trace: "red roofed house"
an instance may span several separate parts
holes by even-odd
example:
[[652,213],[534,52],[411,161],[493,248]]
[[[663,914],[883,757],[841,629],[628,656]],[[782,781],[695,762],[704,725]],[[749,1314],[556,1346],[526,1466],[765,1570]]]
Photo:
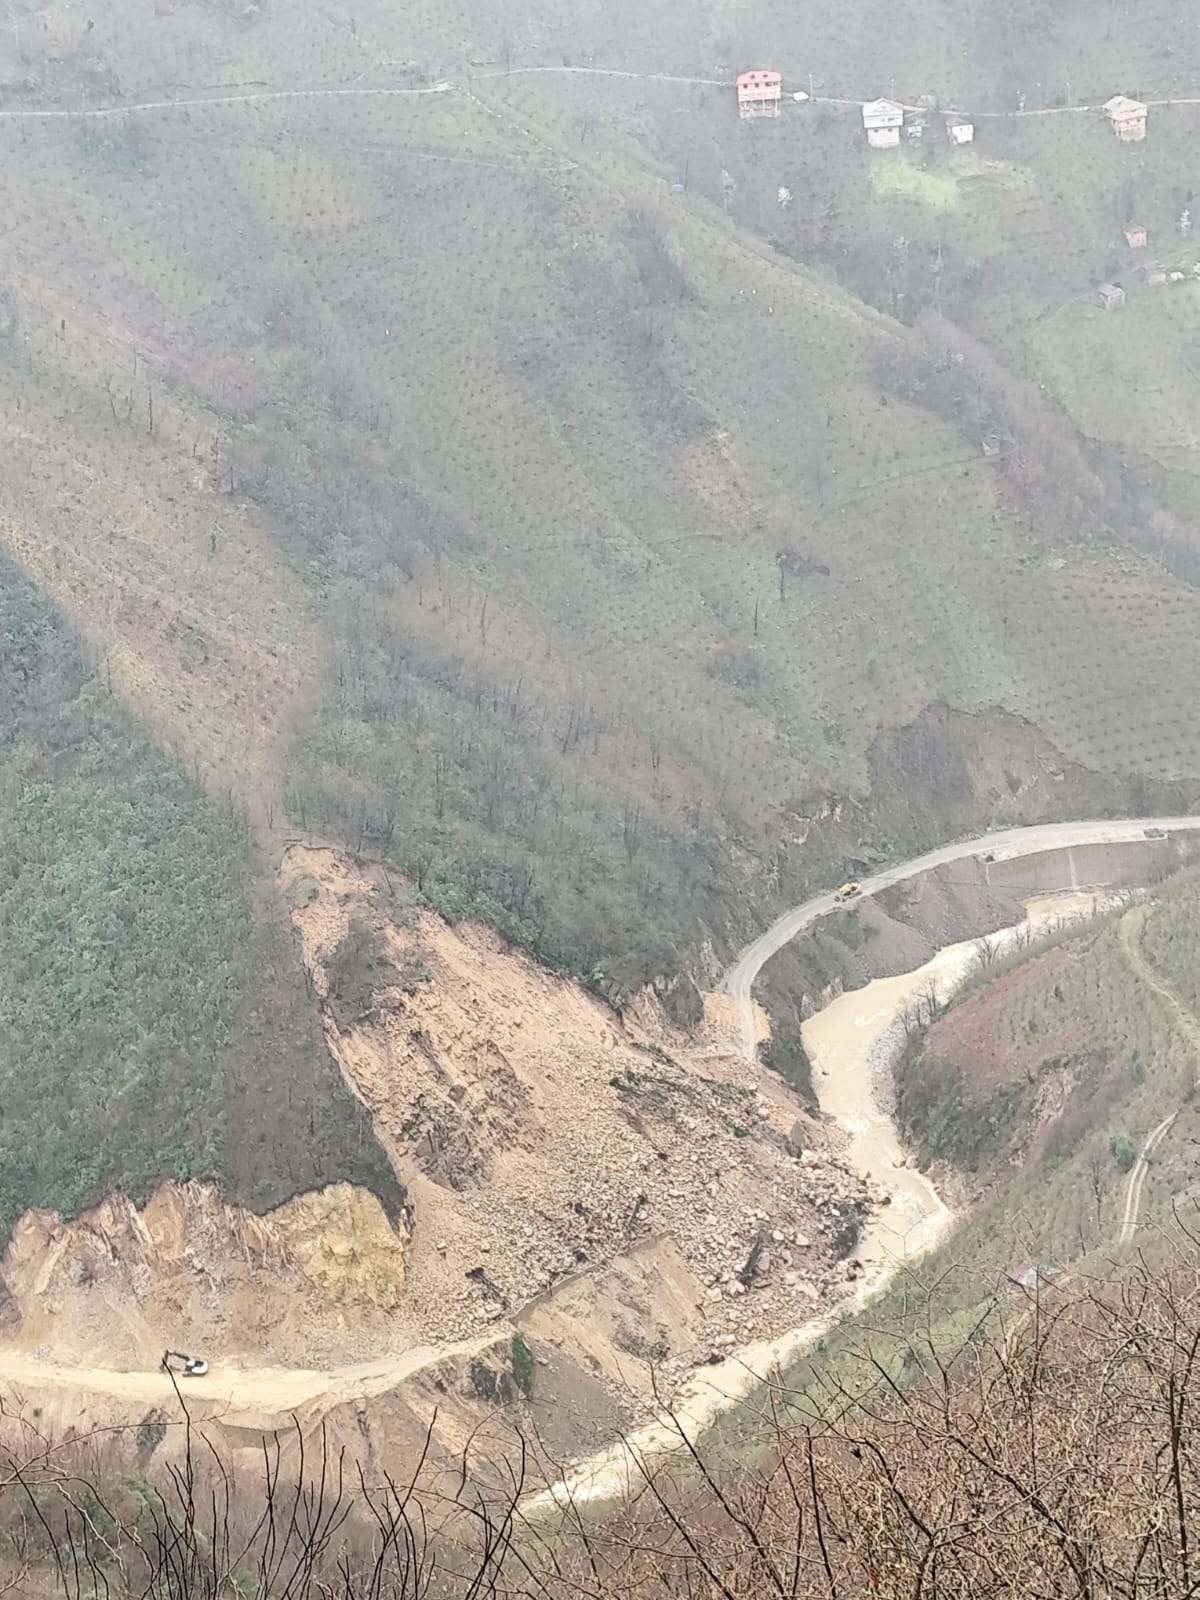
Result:
[[780,71],[756,70],[743,73],[736,80],[739,116],[744,120],[766,117],[778,117],[781,111],[782,77]]

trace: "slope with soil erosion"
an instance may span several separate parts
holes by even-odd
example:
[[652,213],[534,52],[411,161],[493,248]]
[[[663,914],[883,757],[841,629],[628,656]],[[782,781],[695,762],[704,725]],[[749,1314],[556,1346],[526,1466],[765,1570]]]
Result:
[[[845,997],[808,1025],[827,1123],[816,1123],[773,1075],[741,1056],[753,962],[738,963],[725,996],[709,996],[698,1039],[678,1036],[648,995],[623,1020],[577,986],[541,968],[480,926],[447,927],[388,879],[333,851],[293,845],[282,869],[331,1051],[369,1111],[409,1194],[399,1228],[354,1192],[302,1199],[252,1227],[199,1188],[164,1192],[140,1215],[117,1202],[73,1224],[26,1218],[3,1261],[10,1294],[0,1376],[47,1426],[152,1422],[165,1438],[175,1391],[152,1361],[166,1344],[204,1350],[212,1370],[186,1387],[196,1414],[235,1441],[296,1419],[375,1453],[419,1439],[436,1410],[445,1449],[467,1436],[492,1409],[532,1396],[528,1417],[568,1461],[626,1434],[635,1450],[670,1446],[660,1424],[628,1434],[645,1409],[650,1363],[692,1432],[887,1278],[895,1261],[939,1237],[951,1218],[910,1168],[869,1091],[874,1049],[923,973]],[[956,846],[919,882],[902,869],[856,914],[873,925],[870,962],[886,971],[954,928],[960,936],[1007,919],[1030,883],[1048,890],[1155,876],[1187,853],[1174,835],[1198,824],[1179,818],[1002,835],[975,843],[983,858],[967,873],[968,846]],[[580,1492],[612,1492],[630,1458],[607,1449],[572,1473]],[[821,1032],[845,1014],[853,1049],[827,1078]],[[287,1319],[296,1303],[316,1313],[319,1335]],[[950,984],[962,952],[944,951],[933,968]],[[752,953],[761,963],[779,939],[776,929]],[[696,1362],[733,1349],[738,1353],[684,1375]],[[870,1198],[883,1202],[860,1237]]]
[[[373,1118],[376,1131],[406,1188],[412,1224],[404,1298],[393,1323],[397,1336],[448,1339],[516,1317],[531,1333],[550,1326],[620,1383],[644,1383],[646,1363],[657,1362],[666,1381],[717,1345],[740,1342],[831,1300],[844,1282],[843,1258],[872,1197],[868,1187],[828,1150],[821,1130],[788,1087],[728,1047],[717,1014],[698,1042],[676,1032],[648,993],[621,1018],[570,980],[550,973],[479,925],[448,926],[388,880],[333,851],[293,846],[283,864],[305,959],[321,1003],[329,1049]],[[633,1253],[645,1266],[641,1293],[612,1301],[603,1276]]]
[[231,1433],[277,1425],[288,1415],[358,1431],[360,1412],[378,1448],[403,1445],[437,1405],[443,1441],[468,1434],[490,1407],[532,1397],[531,1419],[560,1455],[576,1456],[629,1427],[648,1391],[651,1363],[667,1386],[707,1356],[804,1319],[845,1292],[846,1257],[873,1197],[788,1086],[729,1047],[718,1000],[698,1039],[676,1034],[650,994],[623,1016],[476,925],[448,926],[387,877],[333,851],[293,845],[281,871],[331,1054],[368,1111],[407,1194],[402,1216],[390,1221],[374,1198],[346,1187],[300,1198],[261,1220],[233,1211],[202,1185],[165,1186],[140,1213],[119,1196],[68,1224],[49,1214],[24,1218],[3,1261],[9,1329],[0,1372],[51,1419],[74,1393],[79,1415],[105,1425],[124,1419],[139,1395],[157,1420],[174,1395],[155,1363],[166,1346],[203,1352],[212,1370],[185,1387],[201,1417]]

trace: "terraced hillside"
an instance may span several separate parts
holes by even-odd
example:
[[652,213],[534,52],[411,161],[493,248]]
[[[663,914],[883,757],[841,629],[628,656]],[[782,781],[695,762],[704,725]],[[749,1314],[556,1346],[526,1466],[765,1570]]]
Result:
[[[927,1163],[953,1184],[956,1171],[965,1178],[959,1189],[979,1207],[944,1254],[969,1271],[977,1298],[1010,1267],[1030,1258],[1062,1265],[1096,1252],[1107,1255],[1138,1225],[1151,1228],[1189,1210],[1195,1193],[1194,1146],[1200,1131],[1194,1095],[1200,1064],[1194,960],[1200,913],[1200,879],[1192,871],[1169,883],[1149,904],[1121,907],[1088,932],[1059,940],[1031,958],[1013,955],[996,970],[982,967],[976,986],[911,1047],[897,1073],[897,1113]],[[1155,1129],[1174,1112],[1174,1120],[1157,1143],[1136,1196],[1136,1210],[1123,1231],[1137,1156]]]
[[[770,129],[738,124],[721,63],[766,51],[792,76],[870,94],[882,76],[1004,110],[994,80],[1006,61],[1038,73],[1068,39],[1076,82],[1109,84],[1138,67],[1167,87],[1168,11],[1030,6],[1020,19],[929,4],[897,47],[873,4],[852,25],[824,6],[801,22],[774,10],[507,14],[453,4],[295,21],[272,6],[161,8],[152,18],[121,0],[100,18],[53,7],[15,21],[0,45],[5,252],[0,263],[0,359],[6,378],[0,541],[82,637],[102,683],[140,717],[154,742],[252,830],[230,892],[262,907],[287,830],[330,838],[401,870],[438,910],[477,916],[616,997],[723,955],[812,883],[959,829],[1052,816],[1068,789],[1098,811],[1183,808],[1200,778],[1200,737],[1188,692],[1200,666],[1184,517],[1191,502],[1187,428],[1164,441],[1139,401],[1116,478],[1078,429],[1093,398],[1075,312],[1039,265],[1063,232],[1065,288],[1090,281],[1113,186],[1167,218],[1186,163],[1189,112],[1164,114],[1151,194],[1119,187],[1152,156],[1118,152],[1073,118],[994,123],[996,148],[964,166],[866,163],[850,109],[799,107]],[[276,906],[263,993],[288,994],[299,973]],[[1182,352],[1188,303],[1131,299],[1123,330],[1155,316]],[[980,438],[1023,415],[1022,449],[984,457]],[[312,1006],[287,1004],[315,1061]],[[286,1184],[306,1181],[323,1162],[288,1155]],[[343,1093],[327,1062],[313,1094]],[[1037,387],[1053,366],[1057,384],[1068,410]]]
[[[728,937],[856,848],[886,855],[890,832],[869,782],[878,740],[942,703],[976,714],[1001,706],[1039,727],[1061,756],[1107,776],[1107,805],[1129,804],[1130,780],[1189,781],[1200,755],[1181,691],[1198,666],[1192,590],[1112,535],[1097,512],[1021,495],[979,453],[974,419],[932,410],[894,381],[914,337],[826,275],[778,254],[697,185],[677,204],[663,180],[689,161],[652,130],[699,119],[744,142],[726,92],[698,85],[468,71],[446,23],[443,92],[403,63],[431,61],[420,23],[403,54],[378,17],[299,43],[270,11],[164,16],[147,44],[122,12],[70,46],[59,25],[26,34],[27,76],[7,90],[10,111],[153,98],[198,103],[102,117],[8,119],[10,452],[4,521],[8,544],[107,653],[114,681],[169,743],[270,828],[287,818],[390,858],[449,912],[480,912],[551,959],[627,988],[682,964],[705,936]],[[646,123],[602,139],[591,105],[650,99]],[[802,868],[791,846],[813,818],[850,800],[854,827],[811,837]],[[979,794],[978,816],[1022,814],[1019,797]]]

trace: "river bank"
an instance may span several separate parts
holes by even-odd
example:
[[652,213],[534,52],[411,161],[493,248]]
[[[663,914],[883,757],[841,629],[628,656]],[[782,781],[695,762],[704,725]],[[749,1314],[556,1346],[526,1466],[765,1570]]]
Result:
[[[731,1408],[765,1384],[776,1382],[839,1322],[862,1310],[904,1267],[937,1246],[952,1230],[956,1219],[928,1177],[911,1165],[889,1109],[891,1069],[905,1043],[904,1013],[922,996],[933,995],[944,1006],[971,976],[979,957],[979,938],[948,945],[916,969],[837,996],[804,1024],[804,1041],[811,1060],[821,1112],[846,1135],[845,1159],[886,1197],[865,1228],[854,1253],[862,1268],[852,1292],[832,1311],[773,1338],[745,1346],[722,1361],[696,1370],[673,1398],[668,1411],[571,1472],[559,1484],[532,1499],[527,1510],[616,1500],[636,1491],[648,1463],[698,1439]],[[1064,927],[1104,914],[1119,898],[1107,892],[1068,892],[1031,899],[1022,922],[987,935],[996,958]]]

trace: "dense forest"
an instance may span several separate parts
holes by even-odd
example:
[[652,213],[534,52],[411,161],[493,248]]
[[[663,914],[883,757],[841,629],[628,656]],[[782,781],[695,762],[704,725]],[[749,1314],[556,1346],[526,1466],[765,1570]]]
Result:
[[248,838],[242,819],[211,801],[160,752],[88,669],[73,638],[21,574],[6,561],[0,563],[0,692],[6,712],[0,731],[0,1232],[30,1205],[75,1212],[115,1180],[140,1200],[161,1176],[224,1178],[236,1199],[268,1205],[315,1180],[356,1172],[385,1194],[394,1187],[357,1106],[334,1074],[311,1019],[308,1030],[286,1011],[297,1003],[295,965],[274,908],[252,904]]

